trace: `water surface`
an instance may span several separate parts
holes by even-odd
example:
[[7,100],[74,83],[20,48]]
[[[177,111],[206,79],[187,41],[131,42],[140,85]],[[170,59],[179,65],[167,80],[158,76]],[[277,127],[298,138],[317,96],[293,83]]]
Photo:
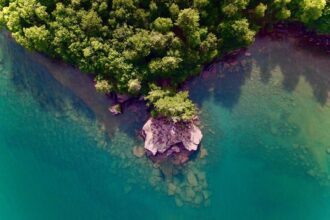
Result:
[[[111,101],[95,94],[89,94],[78,87],[90,85],[88,77],[66,77],[76,73],[73,68],[61,65],[24,50],[2,34],[0,40],[0,218],[8,220],[78,219],[247,219],[255,220],[276,219],[330,220],[330,154],[326,154],[330,146],[330,102],[329,98],[330,84],[330,64],[329,57],[301,46],[294,38],[284,40],[261,37],[248,50],[250,57],[242,53],[228,63],[221,62],[209,71],[214,74],[205,73],[189,84],[191,97],[200,106],[204,137],[202,145],[209,152],[206,158],[193,161],[179,171],[172,181],[186,189],[186,175],[191,170],[205,177],[202,190],[211,196],[198,205],[177,201],[179,197],[167,195],[168,180],[164,180],[157,169],[145,158],[135,158],[132,153],[132,148],[143,144],[136,134],[147,117],[145,110],[141,105],[140,110],[130,107],[123,115],[116,118],[104,113]],[[205,196],[198,191],[194,197]],[[99,105],[93,103],[97,98]]]

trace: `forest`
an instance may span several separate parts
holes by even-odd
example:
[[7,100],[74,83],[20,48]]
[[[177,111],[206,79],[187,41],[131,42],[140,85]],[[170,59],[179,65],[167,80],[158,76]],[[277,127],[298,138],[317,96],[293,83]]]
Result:
[[[161,115],[179,120],[189,120],[194,116],[196,109],[185,92],[174,93],[175,89],[188,78],[200,73],[204,65],[228,52],[238,48],[246,47],[252,43],[257,32],[262,28],[269,27],[279,21],[302,22],[311,30],[321,33],[330,33],[330,1],[324,0],[145,0],[0,0],[0,25],[8,30],[16,41],[26,48],[43,53],[76,66],[82,71],[93,75],[96,89],[101,92],[106,93],[114,92],[134,96],[145,96],[150,105],[154,106],[156,115]],[[168,85],[165,89],[155,85],[162,81],[166,81]]]

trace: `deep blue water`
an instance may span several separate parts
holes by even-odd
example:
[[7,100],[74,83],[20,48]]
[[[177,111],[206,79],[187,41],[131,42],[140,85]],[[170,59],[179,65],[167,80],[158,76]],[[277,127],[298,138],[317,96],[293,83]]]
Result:
[[[198,158],[181,168],[173,179],[162,179],[158,168],[154,168],[146,158],[135,158],[132,153],[132,148],[143,144],[136,134],[146,118],[144,107],[138,113],[129,108],[122,117],[115,118],[109,115],[103,122],[100,113],[86,103],[86,97],[80,97],[74,90],[56,79],[53,74],[56,70],[33,54],[24,50],[2,34],[0,40],[0,219],[9,220],[98,219],[214,219],[283,220],[287,219],[312,220],[330,220],[330,156],[327,152],[330,148],[330,75],[330,61],[328,56],[312,52],[301,46],[294,40],[272,40],[266,37],[260,38],[248,50],[253,56],[238,55],[232,71],[220,62],[216,69],[216,74],[198,78],[189,84],[190,94],[201,110],[204,137],[202,145],[208,151],[208,157],[202,159]],[[192,172],[198,177],[200,188],[194,187],[193,197],[184,201],[190,189],[187,179],[188,172]],[[168,186],[171,181],[176,187],[176,194],[168,195]],[[59,67],[62,74],[71,74],[72,68]],[[73,78],[72,82],[81,85],[81,81]]]

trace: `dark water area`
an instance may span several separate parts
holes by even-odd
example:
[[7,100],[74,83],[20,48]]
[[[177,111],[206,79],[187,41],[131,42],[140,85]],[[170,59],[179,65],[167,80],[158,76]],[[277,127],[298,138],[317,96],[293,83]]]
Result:
[[0,218],[8,220],[80,219],[230,219],[273,220],[277,219],[326,220],[330,218],[330,62],[328,53],[310,46],[308,36],[297,39],[297,32],[280,31],[276,34],[260,36],[250,48],[212,66],[188,84],[190,95],[200,109],[204,136],[202,146],[208,153],[208,157],[195,159],[183,167],[176,169],[173,178],[164,178],[159,168],[154,166],[147,158],[136,158],[131,151],[134,147],[143,145],[137,134],[148,116],[142,102],[128,107],[124,114],[116,118],[107,112],[112,100],[93,91],[90,79],[71,67],[24,50],[2,32],[0,39]]

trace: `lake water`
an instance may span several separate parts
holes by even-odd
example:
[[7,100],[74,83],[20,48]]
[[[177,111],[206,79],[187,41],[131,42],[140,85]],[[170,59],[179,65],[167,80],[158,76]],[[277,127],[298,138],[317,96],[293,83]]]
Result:
[[[221,62],[206,73],[189,83],[190,95],[200,108],[204,137],[202,146],[208,153],[208,157],[195,159],[183,167],[175,168],[173,178],[164,178],[160,170],[145,158],[136,158],[132,153],[133,147],[143,145],[137,134],[147,117],[145,109],[141,104],[137,104],[140,110],[130,106],[123,116],[114,117],[103,112],[108,107],[105,96],[81,91],[81,87],[91,85],[87,77],[65,77],[77,73],[73,68],[55,63],[23,49],[2,33],[0,39],[0,219],[8,220],[125,219],[175,219],[286,220],[330,220],[330,57],[302,46],[293,38],[283,40],[260,37],[247,51],[253,55],[241,53],[228,63]],[[191,179],[192,174],[198,181],[197,187]],[[100,105],[92,102],[99,99]]]

